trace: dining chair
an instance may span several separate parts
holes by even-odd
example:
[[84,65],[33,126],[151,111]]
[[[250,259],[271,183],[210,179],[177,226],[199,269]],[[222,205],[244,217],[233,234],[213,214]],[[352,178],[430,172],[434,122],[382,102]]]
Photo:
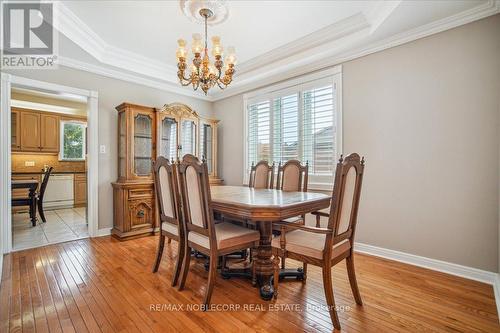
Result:
[[20,198],[16,198],[11,200],[11,206],[30,206],[29,214],[31,219],[35,214],[36,216],[36,211],[37,207],[40,216],[43,222],[46,222],[46,218],[44,214],[43,203],[44,196],[48,181],[52,172],[53,168],[54,167],[50,167],[46,170],[45,170],[43,178],[39,188],[35,195],[35,203],[30,197]]
[[[309,166],[307,161],[305,165],[302,165],[300,161],[296,160],[288,160],[282,166],[281,161],[278,166],[278,172],[277,176],[276,189],[286,191],[307,192],[308,184],[308,172]],[[305,224],[305,215],[300,215],[283,220],[283,222],[292,223]],[[305,281],[307,274],[307,263],[304,263],[302,268],[304,277],[303,281]],[[274,233],[280,233],[280,225],[273,224],[273,229]],[[285,270],[285,259],[284,256],[281,260],[281,268]]]
[[249,187],[257,189],[272,189],[274,186],[274,163],[270,166],[267,160],[262,160],[255,164],[252,161],[252,165],[250,171],[249,183]]
[[[278,257],[290,258],[310,264],[322,267],[323,282],[326,299],[331,319],[335,328],[340,329],[341,327],[336,309],[333,291],[331,270],[333,266],[345,259],[349,280],[354,298],[358,305],[362,305],[362,301],[357,283],[354,264],[353,249],[364,167],[364,160],[358,154],[354,153],[338,161],[336,169],[334,186],[329,214],[321,212],[316,212],[312,214],[328,217],[328,224],[326,228],[278,222],[281,226],[281,236],[272,240],[272,250],[275,262],[274,273],[274,280],[275,298],[278,294],[279,270]],[[292,231],[285,232],[288,229]]]
[[[210,257],[209,262],[209,275],[203,303],[203,311],[208,308],[216,278],[218,258],[236,251],[256,247],[260,237],[260,232],[226,222],[215,223],[211,203],[211,198],[207,165],[191,154],[186,154],[179,166],[179,179],[182,198],[183,218],[185,245],[184,253],[188,254],[194,249]],[[183,291],[189,269],[191,255],[185,255],[179,287]]]
[[177,253],[177,257],[171,284],[173,287],[177,284],[185,252],[183,224],[179,221],[181,220],[180,203],[178,181],[178,172],[176,163],[170,163],[166,157],[159,156],[153,165],[155,191],[157,196],[158,208],[161,224],[159,241],[156,259],[153,268],[153,273],[157,272],[161,261],[166,238],[170,241],[172,238],[178,242]]

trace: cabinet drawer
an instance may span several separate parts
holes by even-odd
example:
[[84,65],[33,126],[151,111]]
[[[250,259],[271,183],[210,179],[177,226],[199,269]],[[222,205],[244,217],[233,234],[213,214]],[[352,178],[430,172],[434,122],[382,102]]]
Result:
[[153,194],[154,190],[153,188],[147,189],[149,188],[146,188],[142,189],[130,189],[129,192],[129,197],[130,199],[137,198],[152,198],[154,193]]

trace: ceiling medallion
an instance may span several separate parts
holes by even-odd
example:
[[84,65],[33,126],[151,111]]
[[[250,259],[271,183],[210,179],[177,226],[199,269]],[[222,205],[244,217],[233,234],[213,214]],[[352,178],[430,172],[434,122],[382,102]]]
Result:
[[[181,2],[181,7],[184,2],[184,8],[189,8],[190,12],[201,5],[207,5],[207,7],[199,8],[198,13],[199,17],[203,18],[205,33],[204,46],[200,34],[193,34],[193,39],[191,48],[193,54],[191,70],[190,74],[186,77],[187,58],[189,52],[186,46],[186,42],[183,38],[178,40],[178,48],[176,53],[178,70],[177,74],[182,86],[192,85],[193,89],[197,90],[200,86],[206,96],[209,89],[216,85],[221,89],[225,89],[231,82],[235,71],[234,67],[236,60],[234,47],[228,47],[226,52],[225,65],[222,59],[223,55],[223,48],[220,41],[220,37],[216,36],[212,36],[212,54],[215,58],[213,65],[209,59],[208,44],[208,36],[207,27],[209,20],[213,18],[214,24],[219,23],[227,18],[227,9],[224,2],[220,1],[199,1],[187,0]],[[210,6],[221,13],[218,17]],[[225,12],[220,9],[225,8]],[[194,14],[192,17],[197,18]]]
[[213,15],[207,19],[207,24],[211,26],[219,24],[223,22],[227,19],[229,15],[229,11],[225,0],[180,0],[180,6],[183,13],[187,17],[192,21],[197,23],[204,24],[206,19],[200,14],[200,9],[208,9],[212,11]]

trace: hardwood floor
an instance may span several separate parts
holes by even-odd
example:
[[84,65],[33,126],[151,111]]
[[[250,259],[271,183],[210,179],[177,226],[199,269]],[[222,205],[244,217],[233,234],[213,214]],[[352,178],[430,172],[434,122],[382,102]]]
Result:
[[[208,274],[203,267],[204,260],[193,260],[184,292],[180,292],[170,287],[176,243],[166,244],[163,259],[158,274],[151,273],[157,242],[156,236],[120,242],[108,237],[85,239],[18,252],[5,256],[0,293],[0,332],[100,332],[196,332],[200,331],[219,332],[329,332],[333,330],[325,303],[320,269],[309,266],[307,284],[295,281],[281,282],[278,302],[263,302],[249,280],[237,279],[224,280],[218,276],[212,299],[213,305],[220,307],[219,311],[187,311],[188,306],[201,304]],[[421,332],[425,331],[500,332],[492,286],[379,258],[359,254],[355,256],[358,280],[364,306],[357,306],[351,294],[345,267],[342,263],[333,268],[334,290],[337,304],[344,310],[338,311],[344,332]],[[287,267],[299,266],[292,260],[288,260]],[[244,307],[253,309],[244,311]]]

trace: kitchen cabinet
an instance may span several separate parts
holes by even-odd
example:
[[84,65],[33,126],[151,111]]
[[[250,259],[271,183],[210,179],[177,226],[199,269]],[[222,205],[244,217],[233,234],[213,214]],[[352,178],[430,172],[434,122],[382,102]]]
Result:
[[40,125],[41,141],[40,150],[43,152],[59,152],[59,145],[60,133],[59,131],[60,117],[55,115],[49,114],[40,114]]
[[17,151],[21,149],[20,138],[20,112],[15,110],[14,109],[11,113],[11,148],[13,151]]
[[86,174],[75,174],[74,177],[74,205],[75,207],[84,206],[86,205],[87,193],[87,181]]
[[40,113],[27,111],[20,112],[21,128],[21,138],[20,136],[21,144],[21,151],[40,151],[41,147],[41,143],[40,138],[41,138],[40,129]]
[[49,113],[20,109],[12,109],[11,115],[12,137],[12,149],[16,151],[29,152],[44,152],[55,153],[59,152],[59,148],[60,132],[59,133],[60,116]]

